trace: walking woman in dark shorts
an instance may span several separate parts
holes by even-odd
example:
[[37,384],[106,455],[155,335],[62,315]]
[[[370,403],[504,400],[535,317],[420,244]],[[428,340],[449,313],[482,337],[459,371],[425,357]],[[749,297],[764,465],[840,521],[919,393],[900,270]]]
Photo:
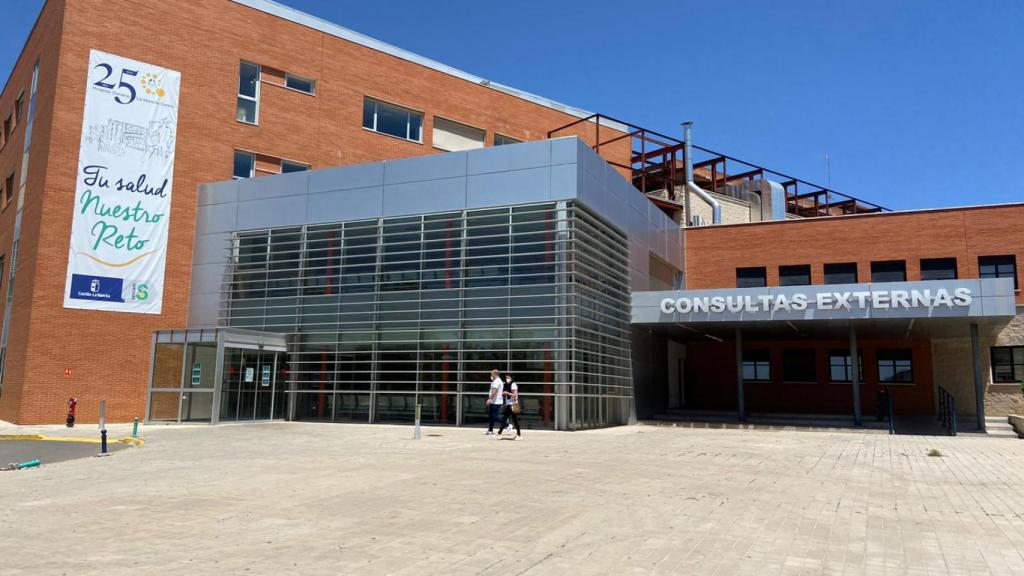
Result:
[[502,394],[505,396],[504,411],[504,417],[498,431],[497,436],[500,438],[503,431],[508,427],[510,419],[515,427],[516,433],[514,440],[522,440],[520,425],[518,421],[518,415],[521,411],[521,405],[518,399],[518,387],[514,379],[511,374],[506,374],[505,379],[505,389]]

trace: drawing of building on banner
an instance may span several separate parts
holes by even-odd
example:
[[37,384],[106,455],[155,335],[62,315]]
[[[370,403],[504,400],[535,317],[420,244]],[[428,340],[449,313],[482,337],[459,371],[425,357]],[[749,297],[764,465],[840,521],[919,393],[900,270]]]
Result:
[[168,117],[163,119],[150,121],[148,127],[110,118],[105,123],[89,125],[86,141],[96,146],[100,152],[122,157],[130,152],[152,158],[168,158],[173,152],[176,135],[174,121]]

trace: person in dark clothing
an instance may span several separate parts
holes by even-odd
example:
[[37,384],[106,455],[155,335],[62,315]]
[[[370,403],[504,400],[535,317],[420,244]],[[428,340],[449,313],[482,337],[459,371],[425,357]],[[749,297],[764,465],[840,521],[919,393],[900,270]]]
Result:
[[522,440],[521,429],[518,420],[518,414],[521,410],[521,406],[518,399],[518,387],[514,379],[510,373],[505,376],[505,389],[503,393],[506,398],[504,405],[504,417],[497,434],[500,439],[502,432],[508,427],[510,419],[515,427],[516,433],[514,440]]

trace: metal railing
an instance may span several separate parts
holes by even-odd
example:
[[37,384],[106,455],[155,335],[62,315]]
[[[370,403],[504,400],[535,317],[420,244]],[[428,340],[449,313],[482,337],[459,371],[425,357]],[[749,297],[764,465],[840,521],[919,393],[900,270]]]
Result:
[[891,393],[886,395],[887,404],[888,420],[889,434],[892,435],[896,434],[894,419],[894,405]]
[[939,405],[939,412],[938,417],[944,428],[953,436],[957,436],[957,414],[955,398],[944,388],[940,386],[938,387]]

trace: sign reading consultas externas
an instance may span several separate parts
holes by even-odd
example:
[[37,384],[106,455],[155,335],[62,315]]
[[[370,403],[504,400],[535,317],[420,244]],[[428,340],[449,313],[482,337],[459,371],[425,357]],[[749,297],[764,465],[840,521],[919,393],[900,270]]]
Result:
[[161,312],[172,188],[180,76],[178,72],[149,64],[93,50],[90,54],[80,147],[64,304],[68,308],[157,314]]
[[633,297],[633,323],[724,321],[802,320],[859,318],[895,318],[973,316],[1014,316],[1015,308],[1012,281],[1007,279],[988,279],[984,280],[932,281],[821,286],[813,286],[659,292],[634,292]]

